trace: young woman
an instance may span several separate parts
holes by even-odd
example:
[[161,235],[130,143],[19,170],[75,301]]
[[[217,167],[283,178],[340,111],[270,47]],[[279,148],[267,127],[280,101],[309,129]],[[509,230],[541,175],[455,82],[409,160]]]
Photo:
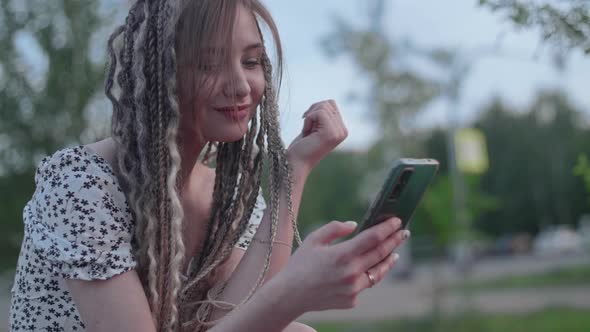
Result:
[[[112,137],[92,144],[64,149],[42,160],[35,176],[36,192],[24,209],[25,233],[13,289],[10,319],[11,330],[90,331],[314,331],[309,327],[293,321],[307,311],[353,307],[358,293],[380,281],[396,260],[391,252],[410,234],[393,218],[346,241],[332,242],[355,231],[355,222],[331,222],[310,234],[291,257],[291,243],[297,234],[295,221],[306,178],[317,163],[348,135],[334,100],[318,102],[305,111],[302,133],[285,149],[279,135],[277,96],[281,65],[281,44],[272,17],[257,0],[139,0],[132,5],[124,25],[118,28],[109,39],[110,65],[106,81],[106,93],[113,105]],[[278,60],[274,76],[260,27],[267,27],[273,37]],[[260,192],[263,164],[269,167],[268,204]]]

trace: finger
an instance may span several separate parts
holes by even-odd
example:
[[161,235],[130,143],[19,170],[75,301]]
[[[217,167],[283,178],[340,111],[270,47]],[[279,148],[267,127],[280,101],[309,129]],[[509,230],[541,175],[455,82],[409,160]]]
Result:
[[307,116],[309,117],[305,117],[304,121],[304,125],[301,133],[303,137],[308,135],[311,131],[313,127],[315,121],[314,117],[313,117]]
[[366,284],[365,288],[370,288],[377,284],[383,280],[387,274],[399,259],[399,255],[396,253],[389,255],[376,265],[366,271],[373,277],[374,283],[369,278],[369,276],[366,272],[364,280]]
[[308,109],[308,110],[303,113],[302,118],[304,118],[310,114],[312,112],[316,110],[317,110],[321,103],[319,102],[311,105]]
[[338,107],[336,103],[333,99],[329,99],[328,102],[334,109],[338,110]]
[[325,133],[331,133],[330,136],[338,137],[341,133],[339,129],[339,125],[336,119],[331,115],[329,113],[325,108],[317,108],[306,115],[305,119],[310,119],[313,123],[317,125],[317,128],[326,128],[329,130]]
[[330,115],[327,113],[329,113],[327,109],[323,107],[319,107],[319,106],[312,109],[311,109],[304,114],[304,118],[306,118],[314,114],[321,113],[325,113],[326,115]]
[[384,259],[391,255],[392,252],[400,245],[410,236],[410,232],[407,230],[399,230],[377,246],[363,254],[361,259],[362,263],[364,269],[368,269],[382,261]]
[[341,120],[338,108],[335,106],[335,102],[332,100],[327,100],[317,104],[313,110],[309,112],[319,111],[326,112],[327,115],[333,119],[336,123],[341,121],[339,120]]
[[331,100],[327,100],[327,102],[326,102],[331,108],[332,113],[337,117],[340,119],[341,119],[341,115],[338,107],[333,99],[329,99]]
[[332,108],[332,104],[328,102],[330,101],[325,100],[323,101],[317,102],[311,105],[306,112],[305,111],[302,117],[305,118],[308,114],[321,108],[326,108],[330,109]]
[[401,220],[395,218],[390,218],[361,232],[353,238],[336,245],[338,246],[337,250],[341,250],[343,253],[351,255],[359,255],[364,253],[375,247],[379,246],[381,243],[401,227]]
[[325,101],[326,108],[329,109],[331,117],[335,120],[334,122],[339,131],[340,135],[345,138],[348,136],[348,131],[344,123],[342,116],[336,103],[333,99],[332,99]]
[[312,110],[307,113],[306,117],[319,113],[319,114],[323,114],[325,119],[332,120],[325,123],[330,125],[330,129],[334,132],[335,136],[340,137],[342,140],[348,136],[348,131],[345,126],[341,116],[337,110],[331,107],[331,104],[326,103],[321,106],[319,106]]
[[339,110],[336,104],[333,100],[331,100],[331,104],[333,105],[335,112],[334,112],[337,119],[337,121],[342,132],[344,137],[347,137],[348,135],[348,130],[344,122],[342,115]]
[[341,222],[335,221],[331,221],[331,222],[323,226],[309,234],[308,238],[312,243],[325,245],[329,244],[335,240],[346,236],[352,233],[357,227],[357,223],[353,221]]

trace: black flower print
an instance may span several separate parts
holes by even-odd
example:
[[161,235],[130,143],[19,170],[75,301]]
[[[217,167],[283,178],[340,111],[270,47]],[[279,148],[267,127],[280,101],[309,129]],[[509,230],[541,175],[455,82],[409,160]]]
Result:
[[[42,160],[35,174],[36,191],[23,210],[24,236],[11,295],[10,322],[10,331],[84,331],[84,325],[63,279],[104,280],[135,268],[136,260],[132,252],[132,235],[134,231],[134,222],[126,199],[108,162],[83,145],[64,149]],[[236,246],[242,249],[247,248],[260,222],[265,205],[263,197],[259,197],[248,228]]]

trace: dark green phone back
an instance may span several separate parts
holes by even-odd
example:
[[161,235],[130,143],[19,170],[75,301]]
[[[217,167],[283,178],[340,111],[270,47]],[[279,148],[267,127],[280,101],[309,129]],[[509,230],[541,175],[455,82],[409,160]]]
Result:
[[[423,195],[437,172],[439,163],[433,159],[412,159],[404,158],[396,161],[392,167],[382,188],[365,215],[358,231],[359,232],[380,222],[388,216],[395,216],[401,219],[403,228],[406,228],[411,218]],[[411,169],[411,174],[406,183],[396,197],[392,198],[392,192],[399,181],[401,174],[407,169]]]

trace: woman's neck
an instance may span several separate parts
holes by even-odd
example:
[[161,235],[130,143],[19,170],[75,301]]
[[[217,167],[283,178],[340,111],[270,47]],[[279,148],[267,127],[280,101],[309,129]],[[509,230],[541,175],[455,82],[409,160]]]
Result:
[[[204,148],[206,143],[193,137],[195,135],[179,135],[178,140],[178,149],[181,159],[181,168],[178,174],[178,185],[180,188],[184,188],[189,180],[191,173],[197,164],[199,156]],[[116,152],[116,144],[113,138],[109,138],[93,143],[86,145],[108,162],[115,169],[117,153]],[[190,138],[184,138],[187,136]]]
[[189,180],[190,176],[198,161],[198,159],[206,144],[204,140],[197,138],[197,135],[191,134],[184,134],[180,130],[177,141],[178,149],[181,159],[181,168],[178,175],[178,184],[179,188],[184,188]]

